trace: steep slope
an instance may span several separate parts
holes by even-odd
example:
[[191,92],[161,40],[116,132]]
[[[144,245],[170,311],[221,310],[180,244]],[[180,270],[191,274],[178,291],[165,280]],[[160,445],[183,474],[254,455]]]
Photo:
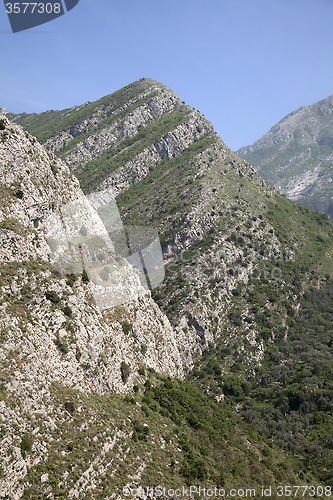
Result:
[[[74,246],[76,235],[67,218],[69,212],[85,223],[87,232],[106,237],[101,231],[102,224],[97,212],[88,206],[76,180],[63,163],[17,126],[2,118],[3,128],[0,139],[0,175],[1,195],[0,228],[1,247],[0,348],[0,498],[31,500],[39,498],[63,498],[96,499],[127,498],[130,489],[155,488],[151,498],[169,498],[169,488],[186,488],[193,483],[210,488],[251,488],[255,495],[266,481],[275,486],[279,480],[280,469],[291,484],[296,481],[302,464],[274,447],[268,447],[250,425],[243,423],[227,404],[203,395],[187,382],[172,381],[164,375],[183,376],[180,357],[168,319],[160,311],[129,266],[121,265],[122,277],[131,279],[131,289],[137,292],[137,297],[118,306],[100,309],[94,281],[88,283],[84,270],[64,274],[54,267],[51,234],[63,238],[64,225]],[[88,240],[81,240],[82,255],[86,257]],[[306,479],[316,485],[316,478],[304,471]],[[117,393],[132,390],[134,395],[121,396]],[[161,480],[168,493],[160,494]],[[58,233],[56,225],[59,219],[62,225]],[[112,246],[109,261],[115,255]]]
[[331,188],[333,159],[333,96],[329,97],[309,106],[303,106],[285,117],[266,134],[252,145],[240,148],[236,153],[250,163],[263,178],[273,186],[285,194],[294,201],[303,203],[312,209],[327,213],[331,217],[333,213],[332,196],[333,192]]
[[[152,294],[172,322],[185,369],[192,367],[196,358],[209,343],[219,340],[232,354],[221,359],[225,375],[236,369],[249,375],[263,358],[266,344],[283,335],[288,326],[288,301],[292,300],[297,308],[299,294],[308,288],[310,283],[331,274],[332,227],[323,216],[295,206],[279,196],[259,177],[249,165],[232,153],[216,135],[211,124],[196,111],[185,105],[170,89],[150,79],[142,79],[99,101],[61,112],[15,117],[42,135],[40,126],[44,122],[43,137],[48,147],[63,155],[79,177],[87,192],[100,190],[108,186],[115,190],[122,221],[126,227],[147,225],[155,227],[160,235],[166,265],[166,279]],[[98,151],[92,163],[85,163],[83,151],[87,149],[92,140]],[[59,137],[69,133],[66,151],[59,149]],[[329,118],[329,108],[322,103],[317,111]],[[222,392],[221,383],[214,386],[218,394]],[[62,131],[55,131],[61,121]],[[101,143],[102,134],[109,140]]]
[[[108,118],[95,126],[96,115],[104,116],[104,108],[92,103],[61,112],[40,115],[18,116],[16,120],[25,120],[29,129],[44,120],[43,136],[48,148],[63,156],[78,176],[86,192],[96,196],[107,187],[114,189],[122,223],[127,228],[149,225],[159,231],[166,267],[166,279],[151,293],[170,321],[185,371],[193,367],[192,382],[208,397],[231,404],[262,433],[271,445],[275,442],[287,450],[298,439],[301,445],[298,449],[302,475],[309,470],[322,481],[331,481],[331,451],[324,452],[323,432],[331,433],[333,421],[328,408],[321,398],[332,400],[332,372],[325,367],[332,365],[330,337],[318,334],[304,327],[302,316],[306,306],[306,296],[327,283],[332,273],[333,228],[325,215],[314,212],[279,195],[255,173],[252,167],[228,149],[203,116],[183,104],[173,92],[147,78],[100,100],[112,103],[114,112],[121,113],[110,126]],[[157,391],[146,387],[143,401],[164,414],[166,409],[178,423],[177,416],[183,412]],[[302,394],[298,394],[302,381],[312,377],[307,372],[320,377],[316,384],[308,382]],[[310,346],[317,352],[311,359],[302,357],[302,351]],[[90,141],[95,141],[97,152],[95,157],[87,155]],[[57,149],[61,136],[68,138],[68,149]],[[272,359],[276,365],[278,379],[276,385],[271,371]],[[194,428],[201,429],[198,417],[188,417]],[[270,427],[274,418],[283,419],[279,429]],[[146,91],[147,102],[141,102],[139,98]],[[181,470],[184,475],[190,475],[190,467]],[[131,106],[126,106],[126,95],[130,95]],[[280,358],[275,352],[281,349],[284,354]],[[62,115],[62,130],[57,129]],[[154,115],[153,110],[167,110]],[[298,345],[298,328],[302,329]],[[264,380],[265,390],[259,391]],[[74,127],[80,134],[74,137]],[[267,466],[260,461],[262,471]],[[103,147],[103,133],[107,139]],[[273,416],[270,409],[277,408]],[[302,420],[302,426],[294,425]]]
[[14,121],[36,136],[50,151],[56,152],[70,167],[79,179],[85,193],[90,192],[102,183],[102,187],[112,187],[116,194],[127,188],[134,182],[143,178],[151,168],[163,159],[177,156],[193,142],[214,134],[212,126],[197,112],[181,101],[170,89],[159,83],[149,79],[143,79],[97,101],[58,112],[47,112],[40,115],[7,115]]
[[[8,305],[7,299],[16,300],[21,304],[23,316],[31,316],[29,302],[35,303],[43,312],[44,320],[48,315],[50,324],[46,324],[42,329],[53,333],[64,322],[69,331],[84,330],[83,326],[92,323],[92,331],[83,333],[89,337],[94,330],[107,329],[107,308],[103,314],[94,309],[93,304],[97,296],[93,282],[84,289],[84,279],[73,282],[77,277],[64,280],[60,272],[50,266],[50,237],[46,241],[45,234],[47,224],[55,225],[55,214],[59,213],[63,223],[65,219],[65,208],[75,201],[76,216],[85,199],[76,179],[72,176],[65,165],[52,154],[45,151],[34,138],[22,132],[18,127],[7,122],[6,128],[2,135],[1,152],[1,184],[3,193],[1,211],[1,253],[3,284],[3,304],[4,324],[8,326],[13,320],[6,316]],[[136,275],[125,262],[118,270],[134,291],[130,301],[125,301],[118,309],[119,318],[123,315],[131,326],[130,330],[139,343],[145,337],[148,349],[149,341],[154,341],[146,326],[153,323],[154,327],[165,340],[172,340],[172,331],[165,316],[161,315],[146,291],[142,288]],[[111,352],[116,348],[115,357],[118,361],[123,357],[118,349],[128,350],[133,338],[128,338],[119,324],[120,338],[108,355],[110,363]],[[151,366],[157,370],[167,366],[168,353],[164,352],[162,365],[158,360],[163,345],[159,345],[155,354],[149,352],[149,363],[154,362]],[[91,209],[91,213],[83,213],[88,229],[90,220],[97,236],[99,223],[103,226],[96,212]],[[167,369],[169,375],[182,375],[180,369],[175,368],[177,363],[176,358]],[[98,357],[91,348],[89,358],[84,361],[97,363]],[[41,276],[30,275],[28,268],[37,269],[41,266]],[[61,308],[65,308],[65,303],[70,304],[73,313],[61,313]],[[53,291],[64,298],[59,302],[48,291]],[[26,262],[26,271],[18,272],[22,262]],[[122,388],[120,373],[115,385]],[[94,319],[89,319],[89,312],[84,310],[90,303],[90,312]],[[172,344],[170,352],[174,353],[176,345]],[[86,304],[85,295],[92,296]],[[109,334],[116,338],[116,333],[110,330]],[[116,258],[111,256],[110,263]],[[25,324],[25,329],[32,327]],[[110,380],[110,388],[114,382]],[[134,301],[136,307],[130,304]],[[94,327],[94,320],[98,326]],[[38,320],[38,315],[33,322]]]
[[[216,135],[212,126],[200,113],[187,106],[171,91],[159,83],[146,79],[135,83],[99,101],[61,112],[38,115],[20,115],[14,118],[42,138],[47,147],[65,159],[78,177],[86,193],[112,187],[117,195],[117,202],[125,226],[151,225],[158,229],[162,244],[165,262],[170,262],[177,255],[183,256],[183,251],[204,239],[205,247],[214,240],[212,232],[216,230],[220,248],[208,258],[217,263],[223,255],[228,254],[221,267],[223,274],[232,266],[236,275],[226,274],[224,290],[211,297],[210,290],[205,298],[209,305],[195,299],[199,285],[209,289],[212,278],[204,273],[207,257],[203,251],[197,277],[189,273],[191,294],[185,298],[185,290],[180,290],[173,275],[171,285],[171,296],[160,302],[165,307],[174,308],[183,293],[185,301],[178,314],[172,318],[185,367],[191,367],[195,353],[199,353],[208,342],[221,335],[222,329],[215,320],[221,314],[221,326],[229,308],[227,297],[237,285],[238,268],[242,268],[242,275],[245,283],[253,270],[252,264],[246,269],[240,265],[241,254],[234,241],[226,241],[234,225],[242,232],[244,224],[253,224],[253,231],[259,231],[258,239],[265,237],[268,226],[263,232],[257,227],[261,221],[248,221],[266,209],[266,201],[274,196],[273,191],[254,173],[253,169],[239,160]],[[255,364],[262,355],[262,341],[250,333],[253,350],[250,357]],[[272,248],[279,251],[280,243],[273,239]],[[194,324],[187,330],[189,314]],[[189,299],[196,303],[195,309],[188,303]],[[255,256],[256,250],[252,250],[251,257]]]
[[[26,472],[27,463],[17,453],[11,455],[12,445],[17,447],[23,430],[31,428],[28,415],[39,413],[54,417],[52,391],[56,383],[83,393],[108,394],[115,392],[126,392],[143,377],[137,372],[143,364],[167,375],[183,377],[181,360],[170,324],[151,298],[149,291],[143,289],[135,272],[126,262],[118,268],[118,273],[132,292],[131,300],[111,308],[100,308],[96,300],[96,285],[86,282],[83,268],[80,273],[63,274],[50,264],[50,249],[45,234],[47,222],[54,226],[54,214],[59,213],[63,223],[65,207],[86,200],[77,182],[63,162],[47,151],[31,136],[3,117],[4,129],[1,133],[0,148],[0,179],[1,193],[0,224],[1,300],[0,312],[1,414],[4,432],[7,437],[2,441],[0,454],[6,470],[7,479],[0,495],[5,496]],[[83,213],[88,229],[90,224],[94,226],[96,236],[98,227],[103,225],[96,212],[91,209],[91,213]],[[35,464],[47,453],[49,443],[35,449]],[[37,429],[34,437],[41,439]],[[82,254],[86,251],[82,242]]]

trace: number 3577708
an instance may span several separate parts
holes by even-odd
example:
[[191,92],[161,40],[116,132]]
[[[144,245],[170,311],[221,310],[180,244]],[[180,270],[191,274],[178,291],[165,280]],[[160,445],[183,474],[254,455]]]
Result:
[[61,3],[55,3],[54,4],[48,3],[23,3],[6,3],[6,10],[7,14],[13,14],[11,13],[17,14],[21,13],[26,14],[31,14],[35,13],[44,14],[44,13],[51,14],[51,13],[58,14],[61,12]]

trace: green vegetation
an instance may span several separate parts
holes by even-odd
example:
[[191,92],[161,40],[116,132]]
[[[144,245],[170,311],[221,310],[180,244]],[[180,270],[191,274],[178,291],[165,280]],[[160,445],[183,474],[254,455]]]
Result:
[[70,317],[72,314],[72,310],[70,306],[66,305],[65,307],[64,305],[63,311],[66,316]]
[[62,354],[67,354],[69,350],[69,347],[67,342],[65,338],[60,338],[58,335],[54,341],[55,344],[58,348]]
[[[5,385],[4,383],[0,383],[0,401],[5,400],[6,398]],[[1,342],[2,336],[1,334],[0,340]]]
[[24,194],[22,190],[18,190],[15,194],[15,196],[19,199],[23,199],[24,195]]
[[85,140],[89,137],[92,136],[102,130],[103,128],[108,127],[114,123],[120,120],[140,106],[144,104],[148,101],[154,97],[155,93],[153,92],[141,99],[137,99],[133,105],[127,106],[123,109],[115,111],[108,109],[106,113],[106,117],[103,122],[98,125],[87,132],[83,133],[76,137],[70,140],[59,152],[62,158],[65,157],[66,153],[72,149],[76,144]]
[[120,371],[121,369],[121,377],[124,384],[126,384],[127,381],[131,372],[131,370],[130,365],[123,361],[121,364]]
[[21,451],[24,456],[26,454],[24,453],[29,453],[32,451],[32,447],[34,442],[34,440],[32,436],[28,434],[26,434],[22,437],[21,446]]
[[273,226],[276,235],[284,246],[290,245],[294,246],[298,255],[294,264],[293,261],[284,264],[283,271],[290,266],[299,267],[298,280],[304,281],[304,273],[308,273],[312,271],[322,276],[331,272],[331,266],[329,254],[332,246],[333,226],[328,219],[327,215],[315,211],[311,212],[308,208],[300,204],[296,205],[291,201],[284,197],[276,195],[274,202],[268,203],[267,217],[269,221]]
[[75,412],[75,403],[72,401],[66,401],[65,406],[66,411],[69,412],[72,416]]
[[125,224],[132,225],[145,225],[150,224],[160,229],[160,241],[165,245],[168,241],[172,241],[188,212],[197,200],[198,193],[201,189],[202,180],[190,178],[192,172],[195,168],[195,157],[216,142],[215,137],[208,137],[191,144],[182,154],[170,160],[162,160],[145,178],[131,186],[128,190],[117,197],[117,202],[120,212],[124,217]]
[[37,138],[39,142],[43,143],[45,142],[60,131],[68,131],[79,123],[92,117],[96,109],[99,108],[105,112],[107,116],[111,116],[112,121],[122,117],[116,114],[113,118],[112,114],[120,108],[129,100],[136,96],[145,89],[145,84],[139,81],[131,84],[110,95],[104,97],[94,102],[91,102],[81,106],[77,106],[60,111],[49,111],[39,114],[30,114],[24,113],[17,115],[9,113],[7,115],[9,119],[14,121],[20,125],[31,134]]
[[125,335],[128,335],[132,329],[133,325],[127,321],[124,321],[122,324],[122,328]]
[[70,273],[66,275],[67,277],[67,282],[66,280],[67,285],[71,286],[72,288],[74,284],[77,279],[77,277],[75,273]]
[[89,281],[89,278],[88,274],[85,268],[82,273],[82,282],[85,284],[89,283],[90,279]]
[[[135,476],[138,484],[181,486],[193,484],[214,487],[263,487],[281,484],[333,484],[333,417],[333,291],[331,256],[333,252],[333,227],[327,217],[272,193],[256,174],[222,146],[216,137],[210,134],[188,146],[174,159],[157,162],[144,178],[119,195],[117,201],[124,225],[153,225],[159,232],[163,251],[167,254],[166,279],[151,295],[180,333],[196,344],[192,352],[183,352],[184,356],[195,354],[194,367],[185,380],[170,379],[149,368],[114,359],[126,396],[117,396],[110,385],[103,395],[78,391],[55,382],[51,387],[51,396],[43,401],[55,424],[50,426],[44,415],[27,415],[22,411],[26,444],[21,445],[22,453],[32,453],[30,422],[37,450],[40,443],[48,443],[45,459],[36,464],[32,459],[24,483],[23,500],[50,497],[65,498],[72,488],[81,488],[82,498],[104,499],[121,493],[123,487]],[[51,305],[41,304],[51,316],[57,306],[67,316],[53,340],[65,365],[73,354],[84,370],[84,376],[108,380],[108,364],[101,354],[94,369],[74,335],[79,329],[68,295],[77,293],[78,275],[56,273],[49,264],[40,262],[4,264],[1,269],[1,303],[17,320],[23,339],[29,334],[28,323],[34,324],[30,304],[40,288]],[[85,191],[90,192],[110,173],[187,119],[188,108],[179,106],[177,110],[140,129],[134,137],[127,139],[78,171]],[[56,132],[56,126],[66,130],[93,116],[97,103],[90,103],[74,110],[17,117],[32,126],[44,140]],[[134,355],[144,363],[152,346],[134,335],[138,304],[134,303],[130,315],[126,305],[103,313],[104,321],[123,330],[129,346],[133,341]],[[145,79],[97,102],[101,110],[107,116],[101,127],[123,117],[132,107],[121,107],[148,87]],[[7,384],[23,361],[6,347],[8,363],[0,375],[0,398],[10,408],[19,408],[20,396]],[[7,326],[0,330],[0,343],[11,345],[13,331]],[[65,154],[75,143],[93,134],[91,129],[71,141],[60,153]],[[66,278],[68,287],[58,295],[56,291],[59,278]],[[330,146],[323,134],[317,156]],[[104,347],[113,352],[112,340],[103,335]],[[290,149],[301,140],[300,132],[296,131]],[[81,276],[83,284],[90,281],[85,269]],[[19,192],[17,188],[5,194],[9,199]],[[104,267],[101,276],[108,277],[111,269]],[[87,227],[81,226],[80,235],[87,235]],[[3,223],[9,228],[15,223],[7,219]],[[40,478],[46,473],[49,477],[45,485]],[[86,300],[93,301],[85,286]],[[8,425],[0,435],[12,432]],[[98,262],[104,262],[101,253],[96,255]],[[38,274],[41,268],[52,272]]]
[[333,282],[329,281],[320,291],[313,287],[305,292],[301,300],[301,307],[298,313],[290,311],[289,329],[287,339],[281,337],[266,350],[262,371],[251,382],[252,386],[251,397],[247,399],[242,411],[245,419],[255,425],[261,434],[272,439],[277,445],[302,457],[308,468],[315,472],[325,484],[332,484],[333,478],[333,419],[332,415],[333,405],[333,356],[332,352],[333,338]]
[[119,147],[109,149],[99,155],[97,159],[85,164],[75,172],[82,189],[85,193],[89,193],[95,189],[106,177],[151,145],[177,126],[186,121],[189,111],[185,109],[169,115],[164,115],[160,120],[141,128],[135,136],[129,137],[120,143]]
[[[144,486],[161,484],[166,487],[176,488],[192,484],[204,487],[247,488],[281,484],[281,478],[289,484],[298,484],[300,473],[302,484],[317,484],[317,479],[308,472],[301,458],[282,451],[268,440],[260,436],[251,424],[246,423],[226,402],[217,403],[214,398],[203,395],[192,383],[168,379],[150,372],[149,377],[133,399],[116,395],[102,396],[82,393],[55,383],[52,388],[53,405],[62,412],[63,418],[57,420],[57,427],[49,432],[42,415],[36,417],[36,425],[41,429],[35,436],[35,442],[45,438],[45,432],[51,433],[47,458],[29,467],[27,475],[23,480],[24,490],[23,500],[41,498],[46,487],[53,496],[66,497],[70,489],[78,485],[87,474],[90,464],[94,463],[89,475],[96,478],[98,485],[92,498],[90,490],[82,491],[82,498],[103,499],[115,493],[121,494],[123,487],[129,482],[128,475],[134,475],[143,462],[145,467],[138,484]],[[48,480],[46,485],[40,481],[43,474],[48,474]],[[106,443],[112,443],[105,454],[101,452]],[[70,403],[75,401],[80,407],[80,413]],[[141,406],[133,405],[137,401]]]
[[61,300],[61,299],[55,291],[51,290],[50,291],[46,291],[45,294],[46,298],[54,304],[58,304]]

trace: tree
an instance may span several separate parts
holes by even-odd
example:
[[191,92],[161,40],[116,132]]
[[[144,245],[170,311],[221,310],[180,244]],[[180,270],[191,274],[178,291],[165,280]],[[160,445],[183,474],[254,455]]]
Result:
[[129,377],[131,370],[130,365],[123,361],[121,364],[120,371],[121,369],[121,377],[124,384],[126,383]]
[[34,441],[31,435],[27,434],[25,434],[22,438],[21,445],[20,445],[23,456],[25,456],[26,452],[30,453],[32,449],[32,446]]

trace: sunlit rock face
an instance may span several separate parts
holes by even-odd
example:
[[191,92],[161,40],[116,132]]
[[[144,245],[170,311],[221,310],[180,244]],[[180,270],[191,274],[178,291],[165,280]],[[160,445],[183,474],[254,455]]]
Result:
[[[76,179],[65,164],[19,127],[3,117],[5,128],[0,135],[0,288],[1,294],[0,317],[0,363],[1,385],[6,393],[6,399],[0,402],[0,424],[11,427],[11,439],[1,442],[0,458],[5,466],[4,478],[0,484],[0,497],[20,498],[22,491],[19,480],[25,476],[31,459],[22,455],[18,444],[23,429],[29,430],[31,424],[25,415],[43,414],[57,422],[58,415],[52,404],[51,388],[56,383],[87,393],[128,392],[139,380],[138,367],[146,366],[166,375],[183,377],[183,365],[173,330],[167,318],[152,299],[145,276],[151,276],[151,282],[163,279],[163,261],[156,231],[145,235],[144,230],[123,227],[112,191],[102,192],[87,198],[82,192]],[[48,444],[35,448],[34,460],[37,464],[45,454]],[[13,445],[16,446],[14,455],[9,453]],[[130,237],[124,242],[126,230]],[[127,241],[132,242],[132,249],[128,247]]]

